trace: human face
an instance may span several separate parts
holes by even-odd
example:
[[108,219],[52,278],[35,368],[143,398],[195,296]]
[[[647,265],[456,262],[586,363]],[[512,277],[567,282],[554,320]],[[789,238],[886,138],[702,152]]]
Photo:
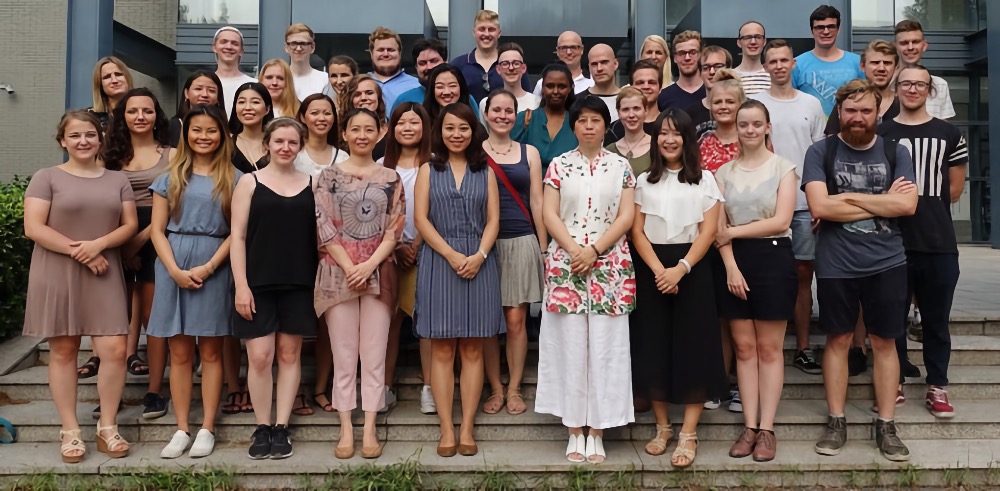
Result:
[[631,85],[643,93],[647,105],[655,103],[660,92],[659,75],[657,71],[650,69],[641,69],[634,72],[632,76]]
[[498,95],[493,97],[486,113],[486,120],[491,132],[496,135],[503,135],[509,133],[516,119],[516,113],[514,101],[510,96],[504,95]]
[[714,77],[718,70],[728,66],[725,54],[718,52],[711,52],[706,54],[702,62],[699,67],[703,81],[707,89],[711,90],[714,84]]
[[618,111],[619,119],[627,130],[633,132],[641,131],[646,115],[646,102],[644,98],[634,97],[628,97],[620,100]]
[[544,77],[542,88],[542,97],[545,101],[547,107],[558,108],[564,106],[567,99],[572,88],[570,81],[565,73],[558,71],[551,71]]
[[840,135],[847,144],[856,147],[862,147],[874,140],[878,111],[875,96],[870,94],[866,94],[863,96],[855,95],[844,100],[839,112],[840,122]]
[[833,17],[822,20],[813,20],[811,28],[816,47],[824,49],[832,48],[835,44],[840,28],[839,21]]
[[376,84],[373,80],[363,80],[358,84],[357,88],[352,96],[352,103],[355,108],[365,108],[377,112],[378,104],[378,96]]
[[248,89],[239,93],[234,105],[235,111],[240,122],[245,126],[252,126],[261,124],[265,115],[269,110],[268,106],[264,103],[262,96],[252,89]]
[[668,163],[676,163],[681,161],[683,152],[683,136],[675,127],[671,120],[667,119],[663,121],[661,130],[657,138],[657,142],[661,157]]
[[590,71],[595,84],[604,84],[613,83],[616,72],[618,68],[618,62],[612,51],[604,46],[597,46],[591,50],[588,56]]
[[241,36],[235,32],[231,31],[222,31],[215,39],[211,50],[216,54],[217,58],[220,62],[234,63],[238,62],[244,51]]
[[189,87],[184,92],[184,96],[191,105],[199,104],[212,105],[218,103],[218,88],[213,80],[207,77],[202,76],[194,80]]
[[520,53],[515,50],[507,50],[499,55],[497,70],[507,85],[518,85],[522,76],[526,70],[526,66]]
[[731,124],[735,122],[736,114],[738,107],[740,103],[733,91],[729,90],[713,90],[711,96],[711,113],[714,120],[719,124]]
[[737,45],[741,48],[743,56],[755,58],[759,57],[766,43],[765,31],[762,25],[753,22],[744,26],[740,29],[739,36],[737,40]]
[[73,159],[80,161],[87,161],[95,158],[100,148],[100,138],[98,129],[88,122],[75,119],[69,119],[65,127],[63,137],[60,141],[60,144]]
[[501,29],[499,23],[488,22],[477,22],[474,27],[473,32],[476,41],[477,49],[482,50],[490,50],[496,47],[501,33]]
[[441,107],[458,101],[461,92],[458,80],[451,72],[443,72],[437,76],[434,82],[433,93],[435,99]]
[[893,56],[874,51],[867,51],[864,56],[864,59],[862,67],[868,80],[879,90],[883,90],[889,86],[896,67],[896,60]]
[[311,102],[309,106],[303,115],[303,122],[311,134],[319,136],[325,137],[331,129],[334,121],[334,113],[333,108],[327,100],[323,99],[318,99]]
[[346,124],[343,137],[348,146],[351,155],[370,155],[374,147],[378,140],[379,129],[374,118],[366,114],[360,113],[349,119]]
[[667,53],[661,45],[652,41],[647,41],[642,47],[640,51],[640,59],[649,59],[655,62],[662,69],[663,66],[667,58]]
[[429,48],[422,51],[417,55],[416,62],[416,70],[419,80],[426,81],[432,69],[445,62],[440,54],[435,50]]
[[583,109],[580,114],[574,126],[574,133],[581,146],[600,146],[603,140],[606,129],[603,117],[598,113],[589,109]]
[[931,79],[929,73],[923,70],[917,69],[904,69],[897,75],[896,89],[896,93],[903,108],[912,111],[916,111],[921,109],[925,106],[931,90]]
[[737,128],[740,145],[745,149],[755,149],[759,148],[765,144],[765,136],[771,132],[771,126],[766,119],[764,111],[756,107],[751,107],[738,111],[737,117]]
[[277,100],[281,95],[286,86],[287,82],[285,78],[284,70],[278,65],[271,65],[263,72],[261,83],[264,84],[273,100]]
[[394,128],[394,134],[397,141],[402,147],[414,147],[419,146],[423,137],[423,126],[421,118],[413,110],[405,112],[401,115]]
[[895,43],[899,54],[905,64],[910,65],[919,63],[923,54],[926,50],[928,46],[921,31],[909,31],[899,33],[895,35]]
[[114,63],[108,62],[101,67],[101,83],[103,92],[111,99],[116,100],[123,96],[130,88],[125,77],[123,70]]
[[453,114],[446,114],[442,122],[442,137],[446,147],[451,154],[461,154],[467,149],[471,142],[473,130],[470,124],[463,119]]
[[336,64],[332,64],[328,67],[329,71],[329,80],[331,86],[337,94],[341,94],[345,89],[350,79],[354,75],[348,65]]
[[220,145],[223,137],[221,129],[214,118],[204,114],[199,114],[191,118],[187,132],[187,142],[193,152],[197,155],[209,156],[213,154]]
[[153,100],[147,96],[135,96],[129,98],[126,104],[125,113],[125,121],[131,133],[136,134],[144,134],[153,130],[155,124],[156,116],[155,108]]
[[579,67],[583,53],[584,48],[582,39],[577,33],[570,31],[566,31],[558,37],[555,55],[569,67]]
[[371,59],[376,73],[383,76],[391,76],[396,74],[400,68],[401,59],[400,48],[394,38],[388,38],[374,41],[371,53]]
[[673,56],[675,65],[678,67],[679,73],[683,76],[694,76],[699,72],[700,54],[701,45],[698,40],[693,39],[676,44]]
[[293,62],[308,61],[310,56],[315,50],[315,44],[313,39],[306,31],[289,35],[285,39],[285,51],[290,57]]
[[298,131],[291,127],[283,127],[273,131],[267,144],[267,148],[268,152],[271,157],[270,163],[279,165],[288,166],[294,165],[294,161],[302,146],[302,142]]
[[764,65],[765,70],[770,74],[773,85],[785,86],[791,81],[791,74],[796,62],[789,47],[781,47],[779,48],[773,48],[767,52],[767,59]]

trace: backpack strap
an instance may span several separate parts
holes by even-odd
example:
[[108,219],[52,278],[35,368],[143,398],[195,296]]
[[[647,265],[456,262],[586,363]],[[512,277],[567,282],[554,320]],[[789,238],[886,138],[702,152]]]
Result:
[[883,142],[883,147],[888,166],[888,171],[887,182],[892,183],[895,177],[895,173],[898,142],[886,138],[881,138]]
[[836,180],[835,163],[836,155],[840,145],[840,138],[836,135],[830,135],[825,140],[825,145],[823,163],[824,173],[826,180],[828,195],[832,196],[839,193]]
[[[519,194],[510,181],[508,177],[502,168],[491,156],[487,155],[487,165],[493,170],[496,177],[512,196],[519,207],[529,222],[534,228],[534,221],[525,204],[520,197]],[[522,145],[522,155],[525,150]]]

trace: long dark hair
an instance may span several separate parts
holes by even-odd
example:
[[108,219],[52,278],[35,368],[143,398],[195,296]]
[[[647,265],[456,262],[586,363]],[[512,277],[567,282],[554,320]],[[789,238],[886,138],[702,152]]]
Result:
[[333,115],[333,120],[329,131],[326,138],[327,144],[337,148],[340,143],[339,139],[340,131],[336,105],[330,97],[321,93],[317,93],[308,96],[303,100],[295,116],[297,121],[305,125],[304,117],[307,112],[310,104],[318,100],[324,100],[330,104]]
[[223,85],[220,78],[213,72],[205,70],[198,70],[188,77],[180,94],[177,112],[175,116],[179,119],[183,119],[187,112],[190,110],[191,104],[183,94],[189,89],[195,80],[204,77],[210,79],[215,83],[217,90],[217,100],[215,105],[225,112],[225,101]]
[[702,177],[699,148],[696,135],[695,127],[689,115],[685,111],[672,108],[668,108],[658,116],[654,123],[653,132],[653,148],[649,155],[651,160],[647,181],[651,183],[657,183],[665,173],[666,163],[661,153],[661,147],[658,142],[659,136],[664,126],[670,123],[682,136],[682,146],[681,161],[683,166],[682,170],[678,175],[679,182],[695,185],[699,184]]
[[107,140],[102,149],[101,156],[106,168],[110,170],[120,170],[134,157],[134,151],[132,145],[131,132],[125,120],[125,114],[128,100],[134,97],[149,97],[153,102],[155,113],[152,132],[154,140],[162,147],[169,147],[169,124],[166,115],[155,96],[149,89],[143,87],[129,90],[122,98],[112,112],[107,131]]
[[237,114],[236,101],[238,100],[241,93],[247,90],[252,90],[259,94],[268,109],[261,122],[262,131],[273,118],[274,120],[273,105],[271,97],[265,86],[258,82],[247,82],[238,87],[234,94],[233,101],[233,108],[228,121],[229,130],[234,139],[238,135],[243,131],[244,127]]
[[397,140],[395,134],[395,128],[404,113],[412,111],[421,119],[422,135],[417,153],[418,162],[421,164],[427,162],[431,157],[431,118],[420,104],[413,102],[404,102],[397,105],[391,114],[387,133],[385,137],[386,141],[383,163],[386,168],[395,169],[402,152],[402,146]]
[[[574,87],[573,77],[572,73],[566,65],[562,63],[553,63],[546,66],[542,71],[540,81],[541,79],[543,87],[545,78],[550,72],[558,72],[562,73],[566,76],[569,83],[569,91],[564,104],[564,108],[567,112],[572,107],[576,99]],[[542,96],[539,105],[540,109],[546,107],[546,99]]]
[[434,96],[434,86],[438,77],[445,72],[451,73],[458,81],[460,92],[457,102],[469,106],[469,90],[466,83],[465,78],[460,69],[448,63],[442,63],[434,68],[428,75],[426,93],[424,100],[424,107],[431,119],[436,121],[441,113],[442,108]]
[[476,114],[468,104],[453,103],[444,107],[434,122],[434,126],[431,132],[432,138],[430,163],[435,171],[444,171],[451,153],[445,144],[442,132],[444,118],[450,114],[456,116],[470,125],[472,131],[471,140],[464,152],[470,171],[477,172],[486,168],[486,156],[482,146],[487,137],[485,130],[479,123]]

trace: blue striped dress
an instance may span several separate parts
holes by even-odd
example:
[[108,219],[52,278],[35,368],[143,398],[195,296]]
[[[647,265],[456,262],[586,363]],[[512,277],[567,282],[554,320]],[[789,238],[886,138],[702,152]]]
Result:
[[[501,303],[499,272],[495,255],[490,253],[475,277],[471,280],[463,279],[452,268],[447,260],[425,242],[421,247],[417,260],[418,270],[414,322],[417,335],[422,338],[440,339],[495,336],[506,331]],[[465,255],[477,254],[486,223],[489,172],[486,168],[478,172],[467,171],[460,186],[456,188],[451,166],[447,165],[445,171],[430,170],[428,219],[451,248]]]

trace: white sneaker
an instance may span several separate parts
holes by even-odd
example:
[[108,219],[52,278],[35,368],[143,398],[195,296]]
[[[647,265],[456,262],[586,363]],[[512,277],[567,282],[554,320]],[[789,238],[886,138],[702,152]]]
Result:
[[197,434],[194,442],[191,447],[189,454],[190,458],[199,458],[208,456],[213,452],[215,440],[214,435],[212,432],[202,427]]
[[730,390],[729,397],[730,401],[729,407],[729,411],[739,413],[743,413],[743,407],[739,391],[737,390]]
[[181,430],[177,430],[166,447],[160,452],[160,458],[165,459],[175,459],[181,456],[187,448],[191,441],[190,435],[188,433]]
[[717,409],[721,406],[722,402],[720,399],[714,399],[705,402],[703,408],[709,410],[713,410]]
[[384,405],[376,412],[381,413],[385,413],[387,412],[396,405],[397,399],[394,393],[386,386],[384,389]]
[[422,385],[421,396],[420,411],[424,414],[435,414],[437,411],[430,385]]

